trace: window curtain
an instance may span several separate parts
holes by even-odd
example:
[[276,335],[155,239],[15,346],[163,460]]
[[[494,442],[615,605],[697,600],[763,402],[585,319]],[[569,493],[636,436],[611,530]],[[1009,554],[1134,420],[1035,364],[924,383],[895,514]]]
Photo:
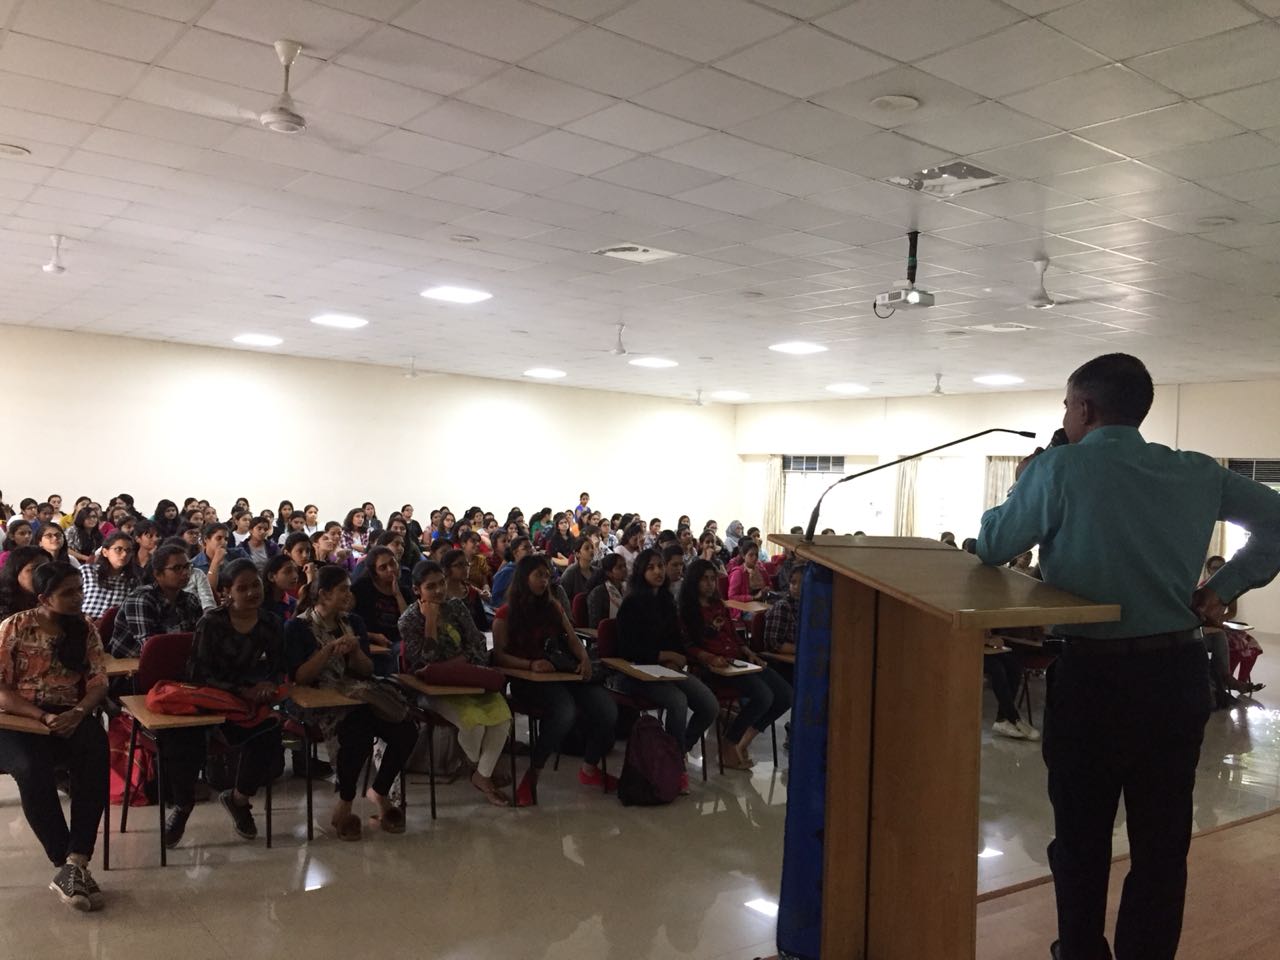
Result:
[[914,536],[915,526],[916,483],[918,472],[919,460],[912,460],[897,466],[897,489],[894,522],[894,536]]
[[[1224,522],[1220,521],[1215,523],[1206,560],[1210,556],[1225,556],[1226,544],[1226,526]],[[1226,470],[1228,463],[1226,459],[1220,458],[1217,462]]]
[[987,458],[984,500],[984,510],[1000,505],[1006,498],[1009,488],[1014,484],[1016,469],[1021,458],[1012,456],[991,456]]
[[[766,470],[767,491],[763,514],[762,535],[766,541],[770,534],[786,532],[783,526],[785,483],[781,455],[771,455],[768,459]],[[768,549],[770,553],[779,548],[770,545]]]

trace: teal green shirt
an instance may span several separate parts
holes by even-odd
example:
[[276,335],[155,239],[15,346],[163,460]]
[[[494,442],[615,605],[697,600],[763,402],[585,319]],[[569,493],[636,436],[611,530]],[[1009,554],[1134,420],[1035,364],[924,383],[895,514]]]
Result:
[[1136,427],[1108,426],[1092,430],[1079,443],[1047,449],[1029,464],[1003,504],[983,514],[976,552],[985,564],[1002,564],[1039,543],[1039,566],[1046,583],[1093,601],[1121,604],[1123,618],[1112,623],[1063,627],[1069,635],[1105,638],[1142,636],[1197,627],[1200,622],[1190,607],[1217,520],[1229,520],[1250,531],[1249,541],[1208,583],[1225,602],[1272,580],[1280,569],[1280,493],[1225,469],[1210,457],[1146,442]]

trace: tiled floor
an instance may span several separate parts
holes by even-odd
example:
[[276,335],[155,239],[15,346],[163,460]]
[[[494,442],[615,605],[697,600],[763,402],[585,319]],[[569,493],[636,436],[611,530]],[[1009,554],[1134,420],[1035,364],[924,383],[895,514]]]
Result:
[[[186,838],[165,869],[158,868],[156,809],[136,808],[127,837],[112,836],[113,871],[95,870],[109,900],[103,913],[72,916],[45,887],[51,873],[21,815],[12,781],[0,777],[0,959],[71,960],[231,960],[281,957],[470,960],[663,960],[673,958],[740,960],[772,953],[773,920],[768,911],[777,900],[786,796],[786,761],[774,770],[766,736],[756,746],[757,767],[751,775],[731,771],[702,785],[695,767],[693,796],[663,808],[623,808],[616,799],[577,785],[571,758],[544,780],[536,810],[492,809],[465,783],[440,787],[440,820],[429,821],[425,780],[413,780],[408,833],[399,837],[375,833],[359,844],[342,843],[318,828],[315,842],[305,844],[302,785],[287,779],[276,786],[276,848],[236,840],[220,807],[203,803],[194,813]],[[983,737],[981,889],[989,890],[1043,874],[1050,823],[1038,747]],[[1267,710],[1269,688],[1250,710],[1212,716],[1197,791],[1197,827],[1204,828],[1280,805],[1280,711]],[[1271,681],[1280,704],[1280,643],[1271,637],[1276,670],[1262,657],[1255,678]],[[328,794],[317,792],[317,826],[328,823]]]

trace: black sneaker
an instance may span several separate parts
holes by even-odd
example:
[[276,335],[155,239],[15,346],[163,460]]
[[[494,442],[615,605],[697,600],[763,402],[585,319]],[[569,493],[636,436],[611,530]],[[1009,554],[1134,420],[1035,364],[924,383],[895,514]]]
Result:
[[185,808],[175,806],[169,810],[164,831],[164,844],[166,848],[172,849],[177,846],[183,837],[188,819],[192,811],[191,807]]
[[246,840],[254,840],[257,836],[257,827],[252,813],[250,804],[240,805],[235,803],[232,790],[222,791],[219,797],[220,802],[231,818],[237,835]]
[[83,868],[69,862],[59,868],[48,887],[59,895],[62,902],[79,911],[86,912],[93,908],[85,885]]
[[102,909],[105,904],[105,898],[100,888],[91,874],[88,867],[81,868],[82,873],[82,877],[89,901],[91,910],[96,911]]

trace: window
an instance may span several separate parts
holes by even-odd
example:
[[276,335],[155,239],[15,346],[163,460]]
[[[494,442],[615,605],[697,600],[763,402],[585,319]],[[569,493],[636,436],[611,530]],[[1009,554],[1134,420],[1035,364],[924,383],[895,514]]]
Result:
[[[1229,470],[1280,491],[1280,460],[1274,459],[1255,460],[1251,459],[1229,459],[1226,464]],[[1229,559],[1248,542],[1248,532],[1236,524],[1227,522],[1223,539],[1223,555]]]
[[844,474],[845,470],[845,456],[817,455],[783,455],[783,472],[824,473]]

